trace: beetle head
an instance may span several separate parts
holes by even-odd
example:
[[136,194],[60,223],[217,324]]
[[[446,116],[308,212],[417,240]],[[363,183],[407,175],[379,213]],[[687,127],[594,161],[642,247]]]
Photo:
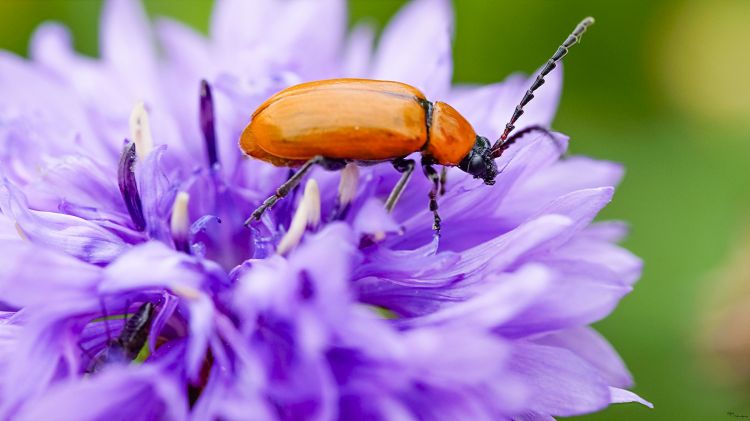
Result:
[[495,178],[498,172],[497,166],[492,156],[491,146],[489,141],[485,138],[477,135],[475,144],[472,149],[459,164],[458,168],[465,172],[470,174],[475,178],[479,178],[483,179],[484,183],[492,186],[495,182]]

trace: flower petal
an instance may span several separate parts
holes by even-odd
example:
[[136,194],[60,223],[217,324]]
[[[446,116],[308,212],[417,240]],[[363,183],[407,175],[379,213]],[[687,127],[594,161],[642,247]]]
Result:
[[630,252],[620,247],[607,242],[588,240],[582,239],[576,236],[568,243],[556,251],[553,257],[548,260],[551,262],[571,262],[576,261],[580,263],[586,263],[606,269],[616,276],[620,283],[626,285],[633,285],[640,277],[643,265],[642,260],[634,255]]
[[373,45],[375,37],[375,30],[370,24],[358,24],[352,30],[348,37],[344,54],[343,71],[343,76],[350,77],[364,78],[367,77],[372,55]]
[[107,219],[125,226],[129,222],[127,214],[123,206],[123,201],[115,183],[115,172],[104,168],[88,156],[76,155],[69,155],[48,160],[39,177],[33,180],[30,185],[25,186],[24,191],[31,207],[39,210],[58,211],[62,208],[80,210],[80,214],[75,215],[88,219]]
[[598,333],[590,327],[577,327],[553,333],[534,340],[534,342],[543,345],[561,347],[569,350],[590,364],[598,370],[603,379],[608,385],[623,388],[631,387],[633,383],[632,377],[622,360],[611,345]]
[[611,397],[611,403],[622,403],[637,402],[643,405],[653,409],[654,405],[650,402],[642,398],[636,394],[627,390],[617,388],[613,387],[610,387]]
[[601,187],[581,190],[567,194],[556,199],[537,212],[537,216],[552,214],[568,216],[573,222],[566,232],[560,235],[551,241],[547,245],[551,250],[567,242],[573,235],[582,230],[591,223],[598,212],[610,202],[614,193],[614,187]]
[[186,360],[186,367],[188,378],[197,382],[200,380],[201,371],[208,346],[209,338],[213,333],[214,325],[213,323],[215,310],[212,300],[206,295],[203,294],[196,298],[189,298],[188,303],[190,314],[188,342]]
[[450,3],[445,0],[415,0],[403,7],[383,31],[374,60],[372,75],[374,79],[395,80],[410,84],[424,91],[429,97],[440,98],[446,95],[450,86],[452,71],[451,45],[453,33],[453,14]]
[[[113,367],[86,380],[63,383],[51,389],[39,398],[30,400],[13,419],[21,420],[58,419],[95,420],[109,419],[150,420],[154,419],[177,420],[187,419],[188,415],[184,393],[178,383],[166,373],[160,372],[152,366],[144,365],[139,367]],[[81,396],[86,396],[86,405],[79,405]]]
[[596,222],[587,227],[581,235],[585,238],[589,238],[597,241],[601,241],[615,243],[622,241],[627,235],[629,231],[628,224],[621,221],[604,221],[600,222]]
[[569,416],[582,414],[602,409],[610,403],[610,390],[592,367],[565,349],[528,344],[518,344],[515,348],[515,354],[511,362],[513,369],[525,378],[531,391],[530,409],[539,413],[557,416]]
[[404,320],[405,325],[455,324],[470,328],[491,329],[502,324],[522,311],[532,302],[542,294],[549,281],[549,273],[541,266],[530,266],[523,268],[515,273],[499,277],[490,280],[492,286],[483,289],[481,293],[465,301],[453,304],[426,316]]
[[[103,9],[101,25],[102,31],[100,40],[102,57],[113,66],[127,83],[135,98],[147,99],[153,96],[156,87],[152,84],[156,73],[156,51],[148,18],[139,0],[107,0]],[[134,73],[133,69],[139,70]]]
[[547,266],[556,270],[558,276],[551,281],[546,293],[513,320],[500,328],[499,332],[507,336],[527,336],[535,333],[552,331],[574,326],[590,324],[606,316],[614,309],[621,298],[632,290],[630,286],[622,284],[618,279],[606,270],[602,271],[589,265],[575,264],[565,265],[556,264]]
[[216,280],[212,277],[220,276],[220,270],[211,262],[207,262],[207,266],[190,256],[171,249],[159,242],[152,241],[134,247],[107,266],[103,271],[103,278],[99,286],[99,291],[103,293],[114,293],[147,288],[170,288],[176,291],[187,288],[198,291],[202,289],[204,284]]
[[[414,316],[432,312],[449,303],[462,300],[476,293],[480,293],[493,282],[488,275],[504,271],[547,243],[569,227],[571,222],[566,218],[558,215],[548,215],[523,225],[517,229],[460,253],[446,252],[434,254],[428,247],[411,251],[403,251],[383,249],[371,252],[363,264],[358,265],[355,277],[360,300],[372,304],[384,307],[403,316]],[[420,267],[419,271],[414,271],[413,266]]]
[[275,0],[263,0],[251,2],[239,0],[217,0],[211,17],[210,30],[211,38],[221,45],[237,47],[246,47],[262,41],[265,27],[273,22],[273,13],[276,9]]
[[509,191],[503,204],[506,209],[505,216],[510,211],[512,215],[530,215],[557,198],[576,191],[593,188],[617,186],[623,174],[622,166],[604,161],[597,161],[582,157],[572,157],[556,163],[547,168],[519,181],[520,186]]
[[13,185],[6,179],[0,187],[0,208],[5,214],[14,219],[24,236],[34,243],[56,249],[91,263],[107,263],[126,250],[127,246],[122,239],[101,227],[82,218],[58,213],[33,211],[29,209],[24,196],[17,187]]
[[167,177],[161,164],[161,159],[167,147],[163,145],[154,149],[136,170],[137,180],[143,208],[143,215],[146,221],[147,232],[152,239],[156,239],[169,245],[173,244],[169,226],[169,217],[177,191],[177,186],[171,183]]
[[244,75],[252,73],[261,76],[276,72],[280,69],[292,69],[308,79],[321,79],[332,71],[332,66],[336,64],[341,45],[346,29],[346,6],[343,0],[301,1],[282,2],[273,0],[266,0],[251,2],[224,0],[217,3],[211,22],[211,33],[218,46],[239,72]]
[[371,234],[377,237],[383,236],[387,233],[397,232],[399,227],[385,209],[382,203],[377,199],[369,198],[362,206],[356,214],[352,223],[354,230],[360,234]]
[[3,302],[18,307],[23,307],[46,302],[51,297],[60,300],[69,300],[74,301],[78,298],[89,295],[95,288],[100,276],[101,269],[96,266],[88,264],[68,255],[19,240],[0,240],[0,253],[3,269],[0,273],[0,296]]

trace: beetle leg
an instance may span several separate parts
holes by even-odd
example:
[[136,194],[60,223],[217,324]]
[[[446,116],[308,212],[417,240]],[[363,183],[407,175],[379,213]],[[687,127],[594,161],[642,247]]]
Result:
[[441,170],[440,177],[440,196],[441,196],[445,195],[446,191],[447,175],[447,167],[443,165]]
[[433,212],[434,216],[433,231],[434,229],[439,237],[441,219],[438,213],[438,208],[437,197],[440,190],[440,178],[437,171],[434,168],[431,161],[427,161],[423,158],[422,163],[423,172],[433,184],[433,186],[429,194],[430,203],[429,204],[429,209]]
[[260,220],[261,215],[268,209],[272,207],[277,201],[283,198],[293,189],[299,184],[302,179],[312,168],[315,165],[325,161],[325,157],[317,156],[304,163],[301,168],[276,190],[275,194],[267,198],[251,215],[245,222],[245,226],[248,226],[254,220]]
[[392,211],[400,197],[414,170],[415,166],[415,160],[399,158],[392,161],[393,167],[399,172],[403,174],[389,195],[385,203],[385,207],[388,213]]

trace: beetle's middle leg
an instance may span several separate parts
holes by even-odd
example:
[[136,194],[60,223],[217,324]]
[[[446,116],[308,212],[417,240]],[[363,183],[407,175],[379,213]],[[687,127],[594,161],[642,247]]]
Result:
[[283,198],[298,185],[304,176],[312,169],[314,165],[320,164],[327,168],[334,169],[334,160],[329,160],[321,156],[316,156],[303,164],[298,171],[294,174],[276,190],[275,194],[267,198],[258,208],[254,210],[250,217],[245,222],[246,227],[254,220],[260,220],[260,218],[265,211],[270,208],[279,200]]
[[415,161],[411,159],[398,158],[392,161],[393,167],[399,172],[403,174],[390,193],[385,203],[386,211],[390,213],[394,208],[404,189],[410,179],[415,167]]
[[443,165],[441,170],[440,177],[440,193],[439,191],[440,196],[441,196],[445,195],[446,191],[447,175],[447,167]]
[[430,160],[426,160],[424,157],[422,160],[422,168],[424,173],[433,184],[433,186],[429,194],[429,209],[433,212],[434,218],[433,228],[438,236],[440,232],[441,219],[438,213],[438,208],[437,197],[440,191],[440,178],[438,173],[432,165],[434,163]]

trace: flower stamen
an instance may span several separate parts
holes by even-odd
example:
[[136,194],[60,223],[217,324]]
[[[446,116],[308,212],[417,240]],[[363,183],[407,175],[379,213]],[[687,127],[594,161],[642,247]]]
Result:
[[20,238],[24,241],[29,241],[28,237],[20,225],[16,221],[14,224],[16,231]]
[[203,294],[199,290],[187,285],[175,285],[170,288],[174,294],[182,298],[189,300],[195,301],[201,298]]
[[335,207],[331,217],[333,219],[340,219],[345,216],[349,208],[350,203],[352,202],[356,194],[359,180],[359,171],[357,165],[353,163],[348,163],[341,172],[340,182],[338,188],[338,195]]
[[137,146],[138,158],[142,160],[150,153],[154,145],[149,122],[148,113],[147,113],[144,102],[137,102],[131,112],[129,121],[131,138]]
[[212,94],[210,86],[206,80],[201,80],[200,94],[199,115],[201,128],[206,146],[210,168],[213,168],[218,162],[218,155],[216,141],[215,118]]
[[172,235],[176,249],[188,253],[190,252],[189,233],[190,226],[188,213],[189,195],[187,192],[182,191],[177,193],[172,209],[172,213],[170,221],[170,226]]
[[307,227],[315,227],[320,221],[320,195],[317,183],[313,178],[307,182],[303,196],[290,224],[288,231],[277,245],[277,254],[285,254],[299,243]]
[[141,199],[138,191],[134,167],[136,159],[137,150],[135,141],[127,144],[122,153],[118,168],[118,183],[120,191],[126,205],[129,214],[137,230],[142,232],[146,226]]

